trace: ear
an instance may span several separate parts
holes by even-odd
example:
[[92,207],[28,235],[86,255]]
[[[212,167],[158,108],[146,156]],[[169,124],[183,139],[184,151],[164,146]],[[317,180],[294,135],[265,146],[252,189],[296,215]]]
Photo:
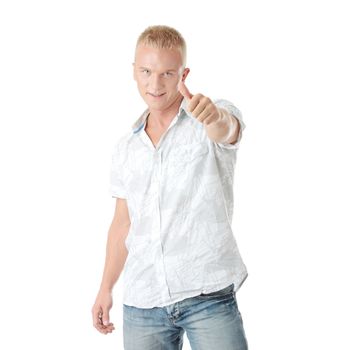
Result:
[[189,68],[185,68],[182,74],[181,80],[184,81],[185,81],[188,74],[189,74],[190,70]]

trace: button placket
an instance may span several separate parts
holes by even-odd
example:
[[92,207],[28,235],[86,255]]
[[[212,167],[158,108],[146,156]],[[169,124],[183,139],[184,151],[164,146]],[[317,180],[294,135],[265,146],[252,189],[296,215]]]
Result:
[[[167,291],[168,289],[168,285],[166,276],[166,272],[164,262],[164,258],[162,242],[161,229],[161,211],[160,207],[161,203],[160,204],[161,184],[162,160],[162,149],[157,149],[155,155],[155,164],[156,162],[155,173],[156,180],[155,183],[156,197],[157,229],[154,231],[157,232],[157,238],[159,253],[159,261],[157,267],[158,272],[161,277],[161,282],[164,286]],[[170,293],[169,295],[166,297],[170,297]]]

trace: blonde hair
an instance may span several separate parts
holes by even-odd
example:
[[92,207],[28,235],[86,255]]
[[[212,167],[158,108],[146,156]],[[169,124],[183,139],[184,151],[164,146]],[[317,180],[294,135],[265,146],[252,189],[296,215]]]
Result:
[[164,25],[154,25],[146,28],[139,36],[137,40],[136,46],[135,53],[137,48],[140,44],[142,45],[149,46],[155,48],[175,49],[179,49],[182,56],[183,68],[186,64],[186,58],[187,52],[186,43],[182,35],[175,29],[171,27]]

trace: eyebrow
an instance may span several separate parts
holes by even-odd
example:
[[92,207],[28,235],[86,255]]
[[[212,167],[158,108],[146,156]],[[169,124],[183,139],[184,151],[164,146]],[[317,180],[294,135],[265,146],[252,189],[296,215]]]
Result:
[[[176,72],[176,70],[174,69],[167,69],[164,71],[170,72],[168,71]],[[150,68],[140,66],[139,69],[145,69],[152,70]]]

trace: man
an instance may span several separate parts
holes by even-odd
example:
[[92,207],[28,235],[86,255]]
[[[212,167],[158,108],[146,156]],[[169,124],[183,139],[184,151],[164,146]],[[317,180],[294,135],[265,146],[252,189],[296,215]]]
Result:
[[116,198],[115,214],[109,229],[104,272],[99,292],[92,310],[94,326],[105,335],[114,330],[114,325],[109,320],[109,312],[112,306],[112,289],[124,268],[123,331],[124,349],[181,349],[185,330],[192,349],[248,349],[241,315],[238,308],[236,293],[249,274],[241,258],[231,227],[233,204],[233,178],[236,155],[244,126],[240,111],[230,102],[222,99],[214,101],[202,94],[192,94],[184,83],[190,71],[186,66],[186,44],[180,33],[169,26],[150,26],[138,38],[133,66],[133,73],[140,94],[149,108],[132,124],[132,130],[121,136],[114,148],[111,173],[111,195]]

